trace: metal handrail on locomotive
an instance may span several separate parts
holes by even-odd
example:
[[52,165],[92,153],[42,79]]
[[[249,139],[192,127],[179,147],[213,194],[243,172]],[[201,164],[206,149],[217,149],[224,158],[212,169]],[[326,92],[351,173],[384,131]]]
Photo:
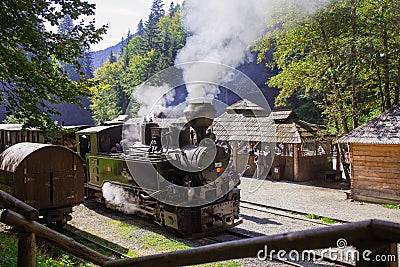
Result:
[[137,118],[130,119],[123,124],[97,126],[78,131],[76,137],[78,152],[86,161],[87,180],[86,187],[88,197],[94,197],[105,202],[108,207],[128,213],[135,213],[151,217],[159,225],[169,227],[186,236],[201,236],[233,227],[241,223],[239,219],[239,209],[240,191],[237,187],[240,181],[239,176],[231,168],[230,154],[222,147],[217,145],[212,135],[207,134],[206,130],[211,126],[215,113],[214,107],[209,103],[190,103],[184,112],[186,117],[177,119],[159,118],[149,121]]

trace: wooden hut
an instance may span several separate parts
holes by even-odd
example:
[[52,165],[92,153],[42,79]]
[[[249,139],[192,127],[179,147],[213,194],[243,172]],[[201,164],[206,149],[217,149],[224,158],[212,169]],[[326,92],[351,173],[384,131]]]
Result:
[[336,142],[350,144],[351,172],[351,190],[354,200],[383,203],[400,203],[400,104],[384,113],[355,129],[342,137]]
[[[253,160],[257,152],[253,153],[256,148],[267,155],[267,165],[272,171],[272,175],[276,178],[297,181],[303,181],[312,180],[321,177],[327,172],[333,171],[332,167],[332,163],[328,161],[330,149],[330,140],[326,141],[322,140],[324,130],[317,125],[306,122],[299,119],[295,112],[291,110],[272,111],[270,114],[254,103],[248,100],[242,100],[226,108],[226,112],[214,120],[213,130],[218,140],[224,140],[232,143],[232,147],[234,158],[234,165],[238,171],[242,171],[247,165],[250,168],[244,173],[251,176],[255,170],[255,165]],[[323,146],[323,153],[317,152],[319,145]],[[244,145],[248,149],[242,149]]]

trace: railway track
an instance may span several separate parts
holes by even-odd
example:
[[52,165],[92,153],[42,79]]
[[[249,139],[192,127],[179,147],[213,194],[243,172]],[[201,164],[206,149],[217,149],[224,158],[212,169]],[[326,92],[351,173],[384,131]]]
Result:
[[[254,238],[255,236],[247,234],[234,230],[227,230],[217,235],[209,236],[203,238],[211,241],[214,243],[220,243],[230,241],[245,239],[250,238]],[[273,262],[282,263],[287,265],[299,267],[310,266],[321,266],[321,264],[312,261],[299,261],[295,260],[287,259],[276,254],[272,254],[268,260]],[[315,258],[322,260],[322,262],[335,264],[335,266],[355,266],[349,263],[336,260],[317,254],[315,254]],[[235,238],[227,240],[227,236],[232,236]],[[325,265],[322,264],[323,266],[327,266]],[[306,256],[308,257],[308,253]]]
[[[324,226],[328,226],[330,225],[319,220],[322,216],[315,215],[316,218],[312,219],[307,218],[310,214],[308,213],[287,209],[259,203],[242,200],[241,199],[240,208],[246,209],[258,212],[266,213],[295,220],[299,220],[315,224],[319,224]],[[316,253],[315,258],[321,259],[323,262],[327,262],[335,264],[335,266],[354,266],[354,264],[349,263],[336,260],[317,254]],[[310,263],[304,264],[280,258],[273,254],[272,260],[287,264],[293,266],[310,266]],[[329,218],[340,224],[350,223],[347,221],[335,218]]]
[[[327,227],[327,224],[306,218],[298,217],[294,215],[306,215],[306,213],[302,213],[260,204],[247,201],[242,201],[241,208],[253,210],[259,212],[265,212],[280,216],[298,220],[300,219],[312,223],[318,223]],[[243,232],[238,228],[232,228],[234,229],[227,230],[221,233],[201,238],[205,241],[203,244],[199,243],[198,245],[210,244],[238,240],[255,237],[258,234],[248,234]],[[112,256],[119,258],[129,257],[127,255],[117,250],[98,242],[79,233],[79,229],[74,230],[74,227],[67,226],[65,230],[71,233],[67,234],[79,242],[89,243],[92,244],[101,251],[107,250]],[[273,262],[287,266],[322,266],[318,263],[315,263],[311,261],[296,261],[289,259],[282,258],[277,255],[272,255],[272,256],[269,262]],[[320,255],[316,255],[316,257],[326,263],[330,262],[336,264],[333,266],[355,266],[348,263],[333,261],[331,259],[324,257],[320,257]],[[253,260],[259,263],[262,263],[255,258]],[[96,202],[97,207],[99,206]]]
[[[322,218],[322,216],[316,215],[315,214],[316,219],[310,219],[306,217],[310,215],[309,213],[308,213],[277,207],[244,200],[240,200],[240,208],[242,208],[257,211],[271,214],[292,219],[300,220],[314,223],[323,225],[325,226],[329,224],[316,220]],[[347,221],[335,218],[329,218],[335,221],[337,223],[346,224],[344,223],[349,223],[349,221]],[[293,216],[296,215],[298,216]]]
[[[117,250],[97,241],[93,238],[90,238],[84,235],[86,233],[69,225],[64,226],[66,227],[61,228],[55,227],[51,227],[56,231],[74,239],[76,241],[87,246],[105,255],[113,257],[117,259],[128,258],[129,258],[129,256]],[[117,245],[113,244],[115,245],[113,246],[119,246]],[[106,242],[108,241],[103,241]]]

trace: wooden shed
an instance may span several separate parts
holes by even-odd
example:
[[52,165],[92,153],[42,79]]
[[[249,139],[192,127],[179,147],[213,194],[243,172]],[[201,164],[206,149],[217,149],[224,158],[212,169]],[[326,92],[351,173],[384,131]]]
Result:
[[400,203],[400,104],[384,113],[364,124],[338,139],[338,143],[350,144],[351,172],[351,189],[352,195],[355,200],[381,203]]
[[[272,174],[276,178],[297,181],[305,181],[320,178],[322,173],[333,171],[332,163],[327,160],[330,152],[330,140],[324,140],[324,129],[317,125],[300,120],[294,111],[288,110],[273,111],[269,114],[259,106],[248,100],[244,99],[226,108],[226,112],[214,120],[213,130],[218,140],[224,140],[232,143],[234,159],[234,165],[238,171],[242,171],[247,165],[251,167],[244,173],[251,176],[255,170],[253,160],[255,156],[251,153],[243,152],[242,146],[248,144],[250,152],[256,147],[267,155],[267,168],[271,168]],[[318,148],[321,144],[323,148],[323,153],[318,153]]]

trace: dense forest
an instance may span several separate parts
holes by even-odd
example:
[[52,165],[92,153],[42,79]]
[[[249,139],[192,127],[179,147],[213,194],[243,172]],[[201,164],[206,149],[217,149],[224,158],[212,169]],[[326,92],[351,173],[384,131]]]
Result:
[[[90,45],[101,41],[101,35],[106,32],[106,26],[96,28],[94,20],[86,23],[80,22],[70,28],[63,28],[59,25],[68,16],[74,21],[86,16],[94,15],[95,5],[80,1],[68,1],[56,0],[51,2],[43,0],[34,1],[6,0],[1,2],[0,15],[0,99],[1,105],[10,120],[22,123],[26,126],[36,126],[48,129],[56,128],[51,116],[59,113],[54,105],[61,102],[80,104],[83,97],[91,95],[89,89],[97,83],[94,79],[87,79],[83,74],[76,80],[71,79],[65,69],[73,65],[77,73],[82,73],[81,60]],[[46,24],[59,29],[60,31],[48,30]]]
[[151,8],[151,12],[146,22],[140,21],[137,28],[137,32],[133,35],[128,35],[127,41],[124,46],[119,55],[116,56],[112,53],[105,64],[95,72],[95,78],[103,82],[103,86],[97,87],[92,98],[93,105],[91,107],[94,120],[98,122],[112,119],[125,112],[129,103],[131,94],[134,88],[144,82],[154,74],[164,69],[173,65],[178,50],[185,45],[186,35],[181,22],[182,8],[178,5],[171,4],[166,15],[164,9],[164,5],[161,0],[154,0]]
[[[176,56],[191,34],[184,29],[182,20],[185,15],[185,8],[179,5],[164,6],[163,0],[153,0],[149,17],[140,22],[135,33],[128,33],[121,43],[121,50],[117,53],[110,53],[107,62],[93,73],[90,45],[99,41],[106,30],[106,26],[96,29],[93,20],[86,25],[78,21],[79,16],[95,14],[95,6],[82,1],[67,2],[58,0],[50,4],[43,0],[27,4],[23,1],[5,0],[1,8],[0,87],[0,101],[7,114],[9,121],[20,122],[28,126],[54,127],[50,114],[58,114],[55,104],[62,102],[71,103],[81,103],[83,99],[90,98],[93,118],[97,123],[112,119],[126,111],[133,90],[154,74],[174,64]],[[400,92],[400,39],[398,33],[400,22],[400,7],[398,1],[346,0],[311,0],[306,3],[320,6],[316,12],[306,12],[303,2],[292,0],[284,0],[285,4],[275,10],[265,24],[265,34],[255,41],[251,49],[257,53],[259,62],[275,70],[276,75],[268,78],[268,86],[281,92],[275,101],[276,106],[294,109],[302,119],[326,125],[330,132],[340,136],[394,105],[399,104]],[[47,31],[45,22],[57,27],[57,32]],[[63,7],[58,10],[53,5]]]
[[268,25],[269,30],[262,40],[257,43],[256,48],[260,52],[260,60],[267,51],[273,50],[273,60],[268,62],[269,66],[279,68],[279,73],[268,81],[269,86],[277,86],[281,91],[275,102],[280,106],[296,107],[306,112],[313,106],[320,111],[324,122],[332,132],[338,135],[348,132],[373,117],[399,103],[400,85],[400,40],[398,32],[400,25],[400,1],[344,0],[328,1],[327,5],[315,14],[304,16],[298,13],[299,8],[295,4],[277,12],[274,20],[275,24]]

